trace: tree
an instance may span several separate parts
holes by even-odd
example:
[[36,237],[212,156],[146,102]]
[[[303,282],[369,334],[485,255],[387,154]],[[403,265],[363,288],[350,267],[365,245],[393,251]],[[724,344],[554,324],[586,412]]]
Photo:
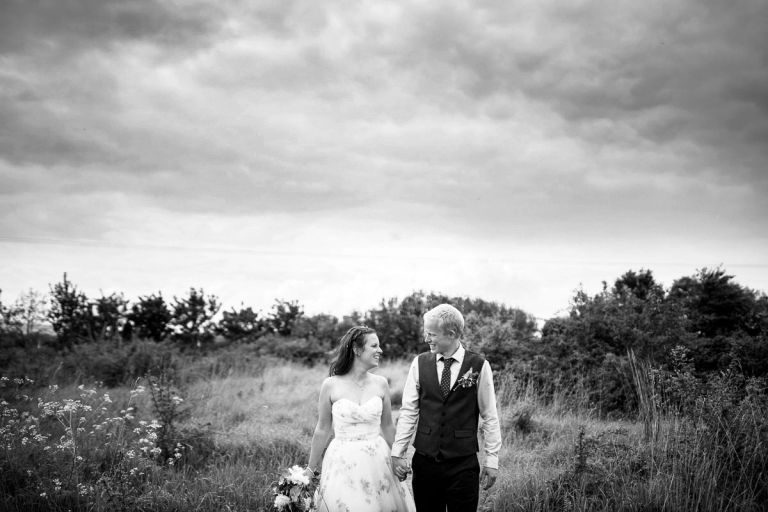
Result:
[[331,349],[341,337],[351,326],[339,322],[338,318],[332,315],[326,314],[319,314],[312,316],[303,316],[297,320],[294,330],[294,335],[309,339],[313,339],[323,346]]
[[260,317],[258,313],[253,311],[251,307],[245,308],[242,304],[240,310],[235,310],[233,307],[231,312],[223,311],[222,318],[216,328],[217,333],[232,341],[254,341],[268,332],[270,328],[268,320]]
[[85,317],[87,322],[90,340],[95,342],[100,341],[120,339],[119,335],[120,333],[119,327],[122,320],[126,318],[128,302],[121,293],[113,293],[108,296],[103,296],[93,301],[89,302]]
[[174,297],[170,325],[173,332],[173,339],[183,345],[199,348],[213,340],[215,326],[212,320],[221,307],[217,297],[213,295],[205,296],[203,289],[198,290],[190,288],[188,296],[183,298]]
[[88,301],[86,295],[78,290],[76,286],[67,280],[67,274],[63,273],[63,281],[50,287],[51,307],[48,313],[48,318],[51,323],[60,346],[70,349],[76,344],[89,338],[89,330],[87,318],[88,314]]
[[637,272],[630,270],[615,281],[613,292],[614,295],[620,295],[623,293],[630,293],[641,300],[645,300],[652,296],[663,297],[664,293],[663,287],[655,282],[652,271],[642,269]]
[[691,323],[691,328],[703,337],[711,338],[720,335],[730,335],[749,326],[748,321],[758,299],[755,292],[743,287],[732,281],[733,277],[719,267],[712,270],[705,268],[701,269],[694,276],[684,277],[675,281],[669,291],[669,299],[683,307]]
[[18,297],[11,307],[4,309],[3,315],[6,327],[28,337],[39,330],[40,326],[47,320],[47,296],[30,288]]
[[303,315],[303,308],[298,301],[290,301],[275,299],[275,303],[272,308],[272,312],[269,320],[272,331],[282,336],[290,336],[298,319]]
[[159,291],[157,295],[153,294],[148,296],[139,297],[138,303],[134,304],[128,316],[129,322],[133,325],[136,335],[141,339],[147,339],[160,342],[167,338],[171,331],[169,325],[171,321],[171,313],[161,293]]

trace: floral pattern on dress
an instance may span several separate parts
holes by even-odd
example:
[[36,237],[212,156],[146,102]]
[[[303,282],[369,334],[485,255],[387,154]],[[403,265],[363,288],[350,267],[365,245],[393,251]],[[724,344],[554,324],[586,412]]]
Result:
[[383,405],[381,397],[374,397],[360,404],[344,398],[334,402],[332,408],[334,436],[325,453],[318,492],[318,512],[415,512],[415,505],[405,483],[399,482],[392,471],[389,446],[380,434],[380,424]]

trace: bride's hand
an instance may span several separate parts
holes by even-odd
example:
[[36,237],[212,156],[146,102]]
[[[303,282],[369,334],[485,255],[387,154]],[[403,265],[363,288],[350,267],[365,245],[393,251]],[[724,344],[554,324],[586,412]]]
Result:
[[400,481],[404,481],[407,477],[408,473],[410,473],[410,468],[407,462],[404,458],[398,457],[391,457],[393,466],[393,470],[395,474]]

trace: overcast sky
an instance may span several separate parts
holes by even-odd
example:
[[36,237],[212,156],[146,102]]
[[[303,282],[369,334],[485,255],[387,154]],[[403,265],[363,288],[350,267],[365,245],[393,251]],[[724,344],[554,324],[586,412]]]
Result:
[[459,1],[375,1],[1,0],[0,9],[0,300],[8,304],[29,287],[43,292],[64,273],[91,297],[120,290],[130,299],[160,291],[169,298],[196,286],[218,295],[227,309],[241,304],[268,311],[276,297],[300,301],[308,313],[344,314],[373,307],[384,297],[402,297],[418,289],[499,301],[543,318],[564,314],[577,287],[595,292],[628,270],[650,269],[667,288],[676,278],[721,265],[744,286],[768,292],[768,5],[765,0]]

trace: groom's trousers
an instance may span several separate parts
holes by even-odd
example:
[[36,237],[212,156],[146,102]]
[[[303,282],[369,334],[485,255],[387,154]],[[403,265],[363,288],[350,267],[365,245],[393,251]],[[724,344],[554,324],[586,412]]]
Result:
[[416,452],[412,460],[412,485],[417,512],[447,512],[476,512],[479,496],[479,478],[480,468],[476,453],[463,457],[448,459],[438,459]]

